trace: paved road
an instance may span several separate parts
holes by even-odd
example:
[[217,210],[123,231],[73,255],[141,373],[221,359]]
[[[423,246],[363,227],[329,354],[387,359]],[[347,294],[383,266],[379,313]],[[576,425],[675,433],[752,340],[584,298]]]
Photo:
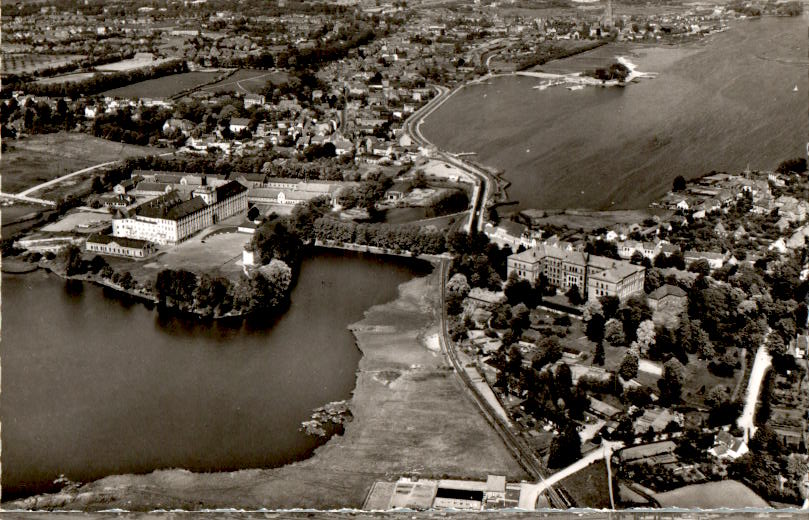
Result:
[[[75,176],[78,176],[108,166],[115,164],[120,161],[116,160],[103,163],[69,173],[60,177],[50,180],[27,189],[16,194],[0,193],[0,198],[3,197],[28,202],[52,206],[55,206],[55,202],[53,201],[31,197],[32,193],[51,187]],[[174,154],[174,152],[167,152],[157,155],[160,157]]]
[[37,191],[50,187],[70,178],[101,168],[114,164],[118,161],[110,161],[76,171],[32,187],[17,194],[19,196],[27,196]]
[[[761,384],[767,369],[770,367],[772,359],[768,352],[766,347],[762,344],[758,349],[754,360],[748,384],[743,411],[737,422],[738,426],[745,432],[745,440],[748,442],[750,437],[755,434],[756,428],[754,424],[754,416],[756,407],[759,397]],[[766,338],[770,332],[769,330],[762,343],[766,343]]]
[[44,205],[51,206],[55,206],[55,202],[43,199],[40,199],[26,196],[10,194],[0,192],[0,198],[8,198],[21,201],[26,202]]
[[518,507],[522,509],[532,510],[536,509],[537,498],[550,486],[555,484],[601,459],[609,459],[613,450],[622,446],[622,443],[616,442],[602,441],[602,445],[598,448],[589,452],[577,461],[540,482],[533,484],[523,484]]
[[473,196],[472,209],[469,222],[467,226],[467,231],[471,231],[474,226],[478,231],[482,231],[485,218],[484,211],[486,202],[491,195],[491,186],[496,185],[495,181],[488,172],[438,148],[424,137],[420,130],[420,126],[424,120],[442,105],[454,92],[442,86],[435,86],[439,94],[424,106],[410,116],[404,123],[405,132],[419,145],[431,151],[430,155],[435,159],[448,163],[467,173],[477,180]]

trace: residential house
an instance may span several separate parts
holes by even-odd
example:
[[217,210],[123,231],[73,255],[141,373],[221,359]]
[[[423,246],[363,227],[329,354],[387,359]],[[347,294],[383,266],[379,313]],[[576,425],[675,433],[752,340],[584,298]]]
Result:
[[706,260],[712,270],[721,268],[728,259],[730,255],[726,253],[725,254],[713,252],[693,251],[686,251],[683,256],[685,260],[686,266],[690,266],[693,263],[699,260]]
[[684,310],[687,298],[687,294],[684,290],[677,286],[666,284],[651,292],[647,297],[648,305],[653,311],[664,310],[670,311],[674,314],[678,314]]
[[243,101],[245,110],[246,109],[256,105],[261,106],[265,104],[266,100],[265,96],[258,94],[250,93],[245,95]]
[[230,120],[229,127],[230,131],[234,134],[237,134],[247,129],[249,124],[249,119],[245,118],[233,118]]
[[745,442],[743,437],[735,437],[726,431],[722,430],[715,437],[713,446],[708,451],[709,454],[720,459],[734,460],[742,456],[747,453],[749,449]]
[[412,181],[400,181],[395,183],[392,187],[388,189],[385,193],[386,200],[391,201],[398,201],[403,199],[412,189]]

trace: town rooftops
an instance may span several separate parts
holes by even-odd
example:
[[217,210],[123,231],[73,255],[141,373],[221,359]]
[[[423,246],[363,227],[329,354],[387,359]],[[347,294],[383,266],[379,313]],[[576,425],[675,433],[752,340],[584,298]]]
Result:
[[248,126],[249,122],[249,118],[232,118],[230,121],[230,125],[233,126]]

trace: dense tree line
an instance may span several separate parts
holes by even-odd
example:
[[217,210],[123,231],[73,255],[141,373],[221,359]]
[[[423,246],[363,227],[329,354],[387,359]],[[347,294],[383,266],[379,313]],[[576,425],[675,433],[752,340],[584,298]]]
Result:
[[430,218],[442,216],[460,212],[466,210],[469,206],[470,202],[468,194],[462,190],[453,190],[444,193],[440,196],[427,208],[426,217]]
[[409,252],[415,255],[420,254],[439,254],[445,252],[447,245],[444,233],[439,231],[433,231],[416,226],[402,226],[379,223],[361,223],[345,222],[326,217],[321,217],[314,221],[314,234],[317,239],[326,242],[333,242],[344,244],[368,245],[398,252]]

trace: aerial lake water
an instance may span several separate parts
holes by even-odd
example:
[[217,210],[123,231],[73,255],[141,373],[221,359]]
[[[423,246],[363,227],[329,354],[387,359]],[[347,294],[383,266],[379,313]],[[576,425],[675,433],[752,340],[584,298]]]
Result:
[[0,415],[2,422],[2,487],[4,500],[53,489],[52,481],[62,474],[75,481],[93,480],[109,474],[148,472],[160,468],[184,468],[196,471],[215,471],[278,466],[307,456],[321,441],[299,431],[300,423],[309,418],[314,408],[351,396],[360,354],[347,325],[361,319],[366,308],[396,299],[398,285],[432,269],[427,263],[408,259],[319,250],[317,255],[304,260],[288,312],[261,327],[165,317],[141,304],[125,300],[94,284],[66,281],[42,271],[26,275],[2,275],[2,340],[0,347],[3,370]]
[[561,87],[533,89],[543,81],[533,77],[507,76],[461,89],[425,120],[421,128],[425,137],[443,149],[454,152],[477,152],[475,160],[501,169],[512,184],[508,191],[510,199],[518,201],[516,208],[554,208],[627,209],[641,208],[670,189],[673,178],[680,174],[690,179],[713,170],[739,172],[746,168],[773,169],[782,159],[803,156],[809,131],[806,28],[809,14],[795,18],[769,18],[735,22],[730,30],[710,36],[708,40],[680,45],[631,46],[614,43],[565,60],[548,63],[542,70],[555,73],[579,71],[609,64],[618,56],[626,56],[640,71],[657,73],[657,77],[615,88],[590,87],[574,91]]

